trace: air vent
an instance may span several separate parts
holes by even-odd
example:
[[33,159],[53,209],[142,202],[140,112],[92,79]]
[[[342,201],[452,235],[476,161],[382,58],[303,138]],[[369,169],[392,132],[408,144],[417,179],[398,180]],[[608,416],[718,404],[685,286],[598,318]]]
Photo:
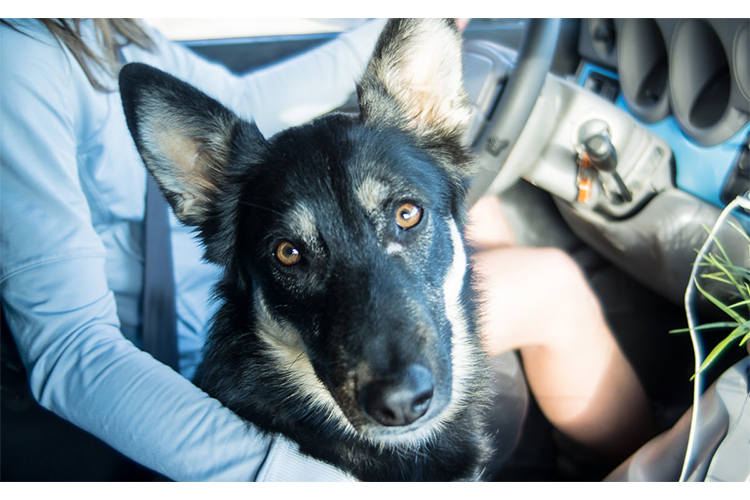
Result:
[[737,78],[739,87],[745,99],[750,102],[750,22],[746,22],[738,32],[734,42],[734,56],[735,74]]
[[674,115],[684,133],[702,146],[712,146],[727,140],[739,130],[747,120],[747,116],[739,112],[730,105],[732,78],[728,55],[719,37],[710,24],[702,20],[690,19],[680,21],[675,30],[672,42],[673,49],[670,55],[670,85]]
[[613,54],[616,43],[616,33],[614,19],[589,19],[589,25],[590,37],[592,42],[592,46],[599,57],[606,60]]
[[669,68],[667,47],[660,29],[654,19],[624,19],[620,27],[618,51],[618,71],[620,75],[623,95],[628,107],[635,116],[648,123],[655,123],[667,117],[670,111],[668,95],[668,80]]

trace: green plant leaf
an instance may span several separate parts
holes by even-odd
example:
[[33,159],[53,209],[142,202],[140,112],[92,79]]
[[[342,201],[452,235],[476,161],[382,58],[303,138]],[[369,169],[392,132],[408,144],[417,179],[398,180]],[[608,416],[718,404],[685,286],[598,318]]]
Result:
[[733,342],[744,335],[750,334],[750,322],[738,326],[735,330],[734,330],[724,339],[718,344],[714,348],[704,360],[699,370],[702,371],[709,367],[718,357],[722,352],[728,348],[731,344]]
[[[735,327],[727,336],[716,345],[704,360],[696,373],[699,373],[712,365],[727,348],[739,339],[739,345],[744,346],[750,339],[750,321],[737,311],[746,305],[750,315],[750,269],[734,265],[731,261],[722,244],[714,237],[713,242],[718,251],[704,255],[702,261],[695,265],[708,269],[699,277],[704,280],[709,280],[731,286],[737,290],[738,301],[730,305],[724,303],[706,291],[700,284],[697,277],[693,280],[697,290],[707,299],[733,320],[732,322],[717,322],[698,326],[693,329],[697,331]],[[732,221],[727,223],[750,243],[750,235],[741,227]],[[681,333],[691,331],[685,328],[670,331],[670,333]],[[704,226],[710,237],[711,231]]]
[[732,309],[742,307],[740,306],[750,305],[750,299],[747,299],[740,302],[734,303],[728,307]]
[[737,290],[741,290],[741,285],[737,281],[733,273],[728,270],[734,267],[730,264],[728,265],[724,263],[721,263],[717,260],[715,260],[715,267],[718,267],[725,275],[731,283]]
[[[739,324],[736,322],[717,322],[713,323],[705,324],[694,327],[694,330],[699,331],[713,329],[728,328],[735,327]],[[679,329],[674,329],[669,331],[670,334],[685,333],[689,333],[691,328],[681,328]]]
[[734,229],[750,243],[750,234],[747,233],[742,227],[738,225],[735,221],[730,220],[726,222]]
[[733,319],[736,323],[744,323],[744,318],[740,315],[732,310],[722,302],[704,290],[700,285],[696,278],[695,283],[696,287],[700,292],[705,297],[711,302]]

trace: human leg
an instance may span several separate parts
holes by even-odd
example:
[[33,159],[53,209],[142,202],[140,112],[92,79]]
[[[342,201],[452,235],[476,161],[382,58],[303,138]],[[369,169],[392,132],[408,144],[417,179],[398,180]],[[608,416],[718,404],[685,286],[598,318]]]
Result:
[[492,219],[502,215],[497,200],[483,201],[470,216],[476,221],[470,229],[470,237],[487,227],[502,228],[472,237],[481,250],[472,258],[484,293],[483,314],[483,327],[486,349],[491,355],[519,348],[530,387],[542,410],[553,425],[569,437],[615,461],[624,458],[653,434],[654,426],[644,391],[633,369],[610,332],[598,301],[575,262],[565,253],[557,249],[523,248],[508,246],[506,242],[513,241],[502,224],[493,224]]

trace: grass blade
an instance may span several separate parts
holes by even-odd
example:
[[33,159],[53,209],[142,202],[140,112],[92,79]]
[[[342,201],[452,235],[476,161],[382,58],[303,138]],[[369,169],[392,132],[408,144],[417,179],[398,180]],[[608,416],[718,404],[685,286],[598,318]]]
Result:
[[734,330],[713,349],[706,357],[700,367],[700,371],[702,371],[709,367],[718,357],[725,350],[736,340],[744,335],[750,335],[750,321],[739,326]]

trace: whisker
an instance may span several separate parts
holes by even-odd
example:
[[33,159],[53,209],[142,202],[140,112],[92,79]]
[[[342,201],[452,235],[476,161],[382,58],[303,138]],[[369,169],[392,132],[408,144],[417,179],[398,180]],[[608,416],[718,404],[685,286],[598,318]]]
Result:
[[267,211],[276,215],[283,215],[278,211],[261,205],[246,201],[242,200],[240,204]]

